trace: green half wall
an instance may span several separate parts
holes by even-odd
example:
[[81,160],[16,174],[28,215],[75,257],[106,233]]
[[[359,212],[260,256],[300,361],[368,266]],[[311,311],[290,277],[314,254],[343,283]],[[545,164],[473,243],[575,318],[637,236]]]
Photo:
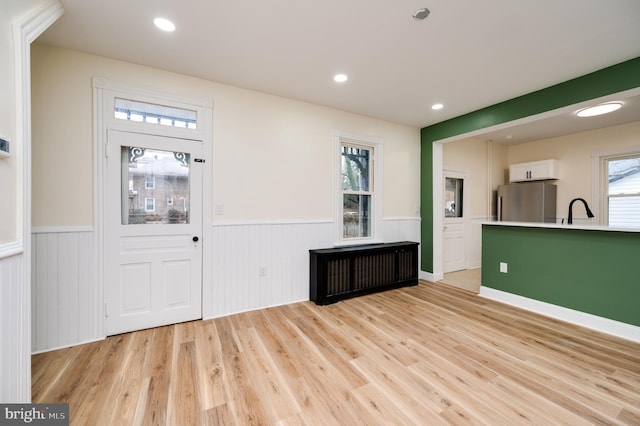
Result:
[[[633,325],[640,326],[640,232],[622,232],[612,231],[483,225],[482,234],[482,286],[486,287]],[[507,264],[507,273],[501,273],[499,268],[501,261]]]

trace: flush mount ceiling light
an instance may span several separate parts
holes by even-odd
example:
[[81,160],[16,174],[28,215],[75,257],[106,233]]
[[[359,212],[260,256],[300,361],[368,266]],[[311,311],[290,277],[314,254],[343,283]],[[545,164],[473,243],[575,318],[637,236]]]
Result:
[[340,83],[346,82],[348,80],[348,76],[344,74],[336,74],[334,77],[334,81]]
[[576,112],[577,117],[590,117],[609,113],[617,110],[622,107],[622,102],[609,102],[590,107],[584,108]]
[[176,27],[175,26],[172,22],[167,19],[158,17],[160,18],[154,18],[154,23],[156,27],[162,30],[162,31],[171,32],[175,31]]
[[426,8],[422,8],[420,9],[419,9],[414,13],[413,18],[416,20],[424,20],[430,14],[430,10]]
[[441,103],[437,103],[431,106],[433,107],[430,107],[434,110],[438,110],[442,109],[444,105]]

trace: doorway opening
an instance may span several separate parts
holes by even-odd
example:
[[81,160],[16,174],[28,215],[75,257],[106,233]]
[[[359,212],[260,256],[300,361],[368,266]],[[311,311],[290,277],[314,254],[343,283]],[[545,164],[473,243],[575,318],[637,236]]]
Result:
[[478,293],[480,288],[480,268],[467,269],[469,265],[470,228],[469,224],[470,206],[470,173],[466,170],[458,170],[447,168],[443,170],[443,189],[442,196],[444,209],[442,215],[443,225],[442,229],[443,247],[443,277],[440,282],[470,291]]

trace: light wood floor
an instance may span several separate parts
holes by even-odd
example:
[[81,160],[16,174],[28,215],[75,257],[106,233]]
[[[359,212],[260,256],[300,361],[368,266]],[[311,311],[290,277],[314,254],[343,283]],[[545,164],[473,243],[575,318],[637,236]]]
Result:
[[476,268],[474,269],[468,269],[446,273],[445,272],[444,277],[440,282],[476,293],[479,293],[481,285],[481,268]]
[[452,287],[421,281],[420,285],[344,301],[322,308],[306,302],[205,321],[193,322],[111,337],[104,341],[32,356],[33,402],[69,402],[72,425],[124,425],[135,424],[182,425],[195,424],[230,425],[269,424],[294,425],[480,424],[500,425],[528,424],[640,424],[640,345],[502,305]]

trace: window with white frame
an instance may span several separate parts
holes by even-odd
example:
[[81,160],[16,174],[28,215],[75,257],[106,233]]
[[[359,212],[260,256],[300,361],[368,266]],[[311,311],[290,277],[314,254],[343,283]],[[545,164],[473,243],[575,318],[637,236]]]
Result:
[[175,127],[195,130],[197,127],[197,116],[196,111],[137,101],[119,98],[115,98],[114,111],[114,118],[124,120],[142,122],[150,124],[157,124],[165,126]]
[[339,243],[360,242],[374,240],[381,240],[381,199],[382,195],[381,186],[377,184],[381,181],[381,162],[382,146],[380,141],[356,137],[346,137],[342,135],[338,136],[340,161],[339,180],[339,194],[336,223],[338,224],[337,239]]
[[607,226],[621,228],[640,228],[640,151],[637,152],[624,155],[602,157],[603,170],[604,206],[604,213]]
[[155,210],[155,198],[145,198],[145,211],[150,212],[154,212]]
[[167,205],[172,206],[174,203],[173,197],[172,196],[168,196],[166,201]]
[[148,189],[154,189],[155,187],[155,180],[154,176],[145,176],[145,188]]

